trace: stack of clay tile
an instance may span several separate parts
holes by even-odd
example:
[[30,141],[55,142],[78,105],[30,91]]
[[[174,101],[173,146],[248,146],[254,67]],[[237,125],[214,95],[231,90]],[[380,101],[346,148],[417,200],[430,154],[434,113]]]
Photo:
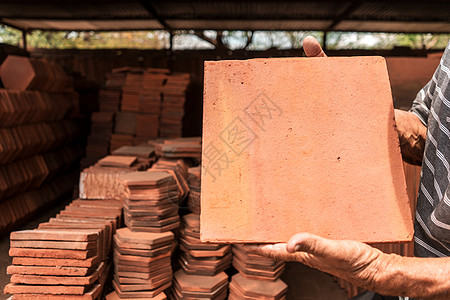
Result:
[[34,91],[23,91],[0,89],[0,127],[8,127],[32,123],[44,122],[49,122],[63,119],[72,107],[72,103],[64,97],[60,97],[56,94],[51,94]]
[[40,155],[34,156],[5,165],[0,166],[0,200],[3,200],[23,192],[40,187],[45,181],[54,178],[58,173],[62,169],[78,160],[80,156],[80,151],[76,151],[71,145],[57,150]]
[[125,187],[124,218],[126,226],[133,231],[156,232],[165,232],[177,229],[179,225],[178,206],[179,194],[177,182],[172,174],[166,171],[162,171],[150,169],[146,172],[134,172],[122,175],[121,178]]
[[139,103],[140,93],[142,89],[144,77],[143,73],[144,69],[134,68],[128,68],[126,73],[125,82],[122,88],[122,92],[121,111],[128,111],[139,112]]
[[7,128],[0,128],[0,164],[5,164],[13,161],[31,156],[36,154],[43,153],[64,145],[69,141],[76,137],[79,131],[77,125],[72,121],[66,120],[64,121],[57,121],[49,123],[40,123],[23,125]]
[[179,263],[187,274],[209,276],[213,276],[222,272],[230,267],[232,259],[231,246],[222,244],[204,243],[200,242],[200,215],[192,213],[182,217],[182,228],[180,231],[180,247],[181,253],[179,259]]
[[124,200],[124,187],[121,181],[118,180],[121,175],[130,172],[146,170],[153,161],[150,159],[142,159],[135,156],[111,155],[102,159],[96,164],[83,170],[80,175],[80,198],[85,199],[115,199]]
[[123,146],[129,145],[133,145],[134,141],[134,137],[133,135],[125,134],[121,134],[113,133],[111,137],[110,147],[110,151],[114,151],[114,150]]
[[230,290],[228,299],[232,300],[253,299],[268,299],[266,300],[286,299],[287,285],[280,279],[273,281],[254,280],[246,278],[240,273],[233,276],[229,286],[229,290]]
[[174,279],[171,297],[171,299],[214,299],[218,300],[227,299],[228,285],[228,276],[224,271],[213,276],[191,275],[187,274],[182,270],[178,270],[174,275]]
[[[98,99],[99,103],[99,113],[94,113],[92,117],[91,134],[88,140],[87,157],[83,163],[83,165],[90,165],[102,156],[107,155],[109,150],[114,124],[114,116],[120,109],[122,89],[125,82],[126,73],[119,69],[116,69],[111,72],[106,74],[106,78],[105,87],[99,91]],[[99,156],[100,152],[104,154]],[[97,125],[96,123],[102,123]]]
[[163,90],[163,86],[169,72],[169,69],[162,69],[148,68],[144,74],[143,86],[140,94],[139,105],[139,112],[150,114],[155,114],[159,115],[161,107],[161,95]]
[[109,154],[109,147],[114,124],[114,112],[94,112],[91,117],[91,131],[87,141],[86,153],[86,157],[83,161],[82,165],[86,166],[94,163],[100,158]]
[[106,74],[106,80],[105,87],[99,91],[99,110],[102,112],[117,112],[120,110],[121,96],[122,91],[121,90],[125,82],[126,73],[125,73],[118,69],[116,69],[111,72]]
[[128,135],[132,136],[136,134],[136,130],[137,114],[134,112],[130,112],[122,111],[118,113],[117,113],[115,126],[114,133],[119,134]]
[[12,275],[9,283],[5,288],[5,293],[13,294],[15,299],[47,299],[51,298],[64,299],[97,299],[101,291],[100,279],[105,269],[105,263],[101,262],[99,255],[101,248],[98,231],[94,230],[50,230],[39,229],[20,231],[11,233],[11,247],[9,253],[13,258],[13,264],[7,268],[7,272]]
[[197,167],[193,167],[189,168],[189,172],[188,183],[190,191],[189,196],[187,202],[188,209],[192,212],[196,214],[200,214],[201,210],[200,201],[201,176],[201,168],[202,167],[198,166]]
[[186,91],[190,81],[190,76],[187,74],[181,73],[183,74],[175,74],[167,75],[167,80],[164,86],[163,93],[163,99],[161,113],[160,136],[167,137],[180,137],[182,134],[182,121],[184,114],[184,106],[186,98]]
[[[0,67],[0,74],[3,84],[7,89],[0,89],[0,198],[6,211],[0,223],[0,229],[11,228],[15,223],[23,220],[62,194],[67,192],[65,183],[61,189],[54,189],[54,183],[60,178],[66,178],[63,172],[68,172],[79,158],[79,150],[75,145],[71,145],[79,132],[79,128],[74,121],[69,120],[78,106],[74,101],[76,94],[71,88],[69,79],[60,66],[52,62],[42,59],[14,56],[9,56]],[[44,200],[38,196],[41,192],[50,198]],[[40,91],[28,91],[35,88]]]
[[188,163],[185,159],[179,158],[176,159],[172,158],[168,158],[162,157],[153,165],[151,170],[165,171],[170,173],[176,181],[178,188],[178,203],[181,203],[187,196],[189,192],[189,187],[187,182],[189,174],[188,171],[189,168]]
[[130,145],[134,144],[134,138],[136,134],[137,130],[137,126],[138,122],[137,113],[131,112],[122,111],[117,114],[116,118],[116,122],[113,136],[112,136],[110,148],[112,152],[113,151],[118,148],[123,146]]
[[69,79],[61,66],[52,62],[42,59],[25,57],[19,56],[9,55],[3,63],[0,69],[0,75],[5,88],[13,90],[38,90],[48,92],[61,92],[67,86]]
[[190,157],[199,159],[200,160],[202,148],[201,141],[201,137],[189,137],[185,138],[166,139],[161,143],[157,143],[155,149],[157,155],[170,158],[182,158],[182,157],[186,158]]
[[114,254],[115,274],[113,284],[115,291],[110,297],[116,296],[122,299],[138,298],[145,299],[165,299],[165,295],[160,295],[165,290],[172,285],[172,279],[171,254],[174,247],[174,236],[172,232],[155,233],[147,232],[134,232],[127,228],[119,229],[114,237]]
[[233,266],[241,273],[243,277],[254,280],[275,281],[279,279],[285,267],[285,262],[278,262],[272,259],[258,255],[247,252],[242,245],[237,244],[233,246]]
[[73,188],[73,183],[76,179],[77,171],[57,176],[54,180],[53,180],[39,187],[17,195],[0,202],[0,209],[1,213],[0,224],[0,233],[8,233],[17,223],[21,223],[29,218],[37,211],[49,205],[62,196],[70,194]]
[[119,156],[132,156],[137,157],[138,161],[147,161],[150,167],[156,160],[155,151],[154,146],[147,144],[139,144],[141,145],[131,146],[123,146],[117,149],[112,152],[112,155]]
[[165,69],[158,69],[150,68],[145,71],[143,75],[142,89],[140,93],[137,120],[135,143],[138,143],[153,139],[159,136],[160,125],[159,122],[161,106],[161,97],[164,83],[169,70]]

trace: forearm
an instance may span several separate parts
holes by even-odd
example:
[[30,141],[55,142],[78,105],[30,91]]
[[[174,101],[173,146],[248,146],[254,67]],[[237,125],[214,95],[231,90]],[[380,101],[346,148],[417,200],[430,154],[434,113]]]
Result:
[[450,258],[423,258],[403,257],[393,254],[383,254],[378,257],[379,262],[374,262],[373,278],[366,287],[369,289],[385,295],[402,296],[425,299],[450,299]]
[[421,165],[425,144],[427,128],[424,126],[417,116],[413,113],[396,109],[395,112],[395,116],[402,155],[404,161],[411,164],[417,165]]

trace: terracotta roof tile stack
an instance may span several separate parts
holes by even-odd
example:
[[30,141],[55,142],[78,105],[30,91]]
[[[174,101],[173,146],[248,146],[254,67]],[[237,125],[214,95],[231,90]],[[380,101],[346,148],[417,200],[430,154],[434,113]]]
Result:
[[209,276],[213,276],[224,271],[230,267],[232,259],[231,246],[222,244],[204,243],[200,242],[200,215],[191,213],[183,216],[182,222],[183,226],[180,232],[180,247],[181,253],[179,258],[179,262],[181,266],[187,274]]
[[114,127],[116,115],[120,109],[122,87],[125,83],[126,73],[114,69],[113,72],[107,73],[106,78],[105,87],[99,90],[98,96],[99,106],[99,112],[94,112],[91,117],[91,130],[88,138],[86,152],[86,158],[81,162],[82,166],[88,166],[96,162],[100,158],[108,154]]
[[171,254],[174,247],[174,235],[170,231],[161,233],[141,232],[136,232],[132,231],[128,228],[120,228],[114,237],[114,254],[115,274],[113,284],[116,295],[121,299],[135,298],[156,299],[165,299],[165,295],[160,296],[164,290],[171,286],[173,277],[171,263]]
[[108,154],[109,152],[109,147],[114,125],[114,112],[94,112],[91,116],[91,132],[88,138],[87,143],[86,152],[86,156],[83,160],[82,165],[86,166],[90,165],[94,163],[100,158]]
[[13,264],[7,268],[7,273],[12,275],[11,282],[5,288],[5,293],[13,294],[15,299],[48,298],[56,296],[64,297],[83,296],[83,299],[96,299],[101,291],[100,278],[104,271],[106,266],[100,259],[98,255],[100,248],[98,231],[92,230],[48,230],[39,229],[20,231],[11,233],[11,247],[9,253],[13,258]]
[[142,90],[140,91],[139,100],[136,131],[135,144],[159,137],[160,125],[161,99],[164,83],[167,77],[169,70],[165,69],[161,69],[149,68],[144,72]]
[[160,143],[156,143],[155,150],[157,155],[169,158],[195,158],[200,160],[201,156],[202,147],[201,142],[201,137],[187,137],[183,138],[166,139]]
[[189,176],[188,183],[190,191],[187,203],[188,208],[191,212],[199,215],[201,211],[200,200],[201,178],[201,166],[196,166],[198,167],[193,167],[189,168]]
[[78,173],[77,171],[57,176],[55,179],[43,184],[39,187],[17,195],[0,202],[1,219],[0,220],[0,233],[5,233],[10,231],[18,223],[28,219],[40,209],[45,207],[61,197],[61,196],[66,195],[73,189],[73,183]]
[[177,182],[172,174],[166,171],[162,171],[151,169],[146,172],[133,172],[120,176],[125,186],[124,218],[126,226],[133,231],[156,232],[165,232],[177,229],[179,227],[178,204],[180,195],[178,188]]
[[117,149],[112,152],[112,155],[125,156],[134,156],[138,158],[139,159],[147,159],[153,162],[156,160],[155,154],[155,150],[153,146],[148,144],[139,144],[141,145],[131,146],[123,146]]
[[110,155],[98,161],[98,163],[83,170],[80,175],[80,198],[85,199],[108,199],[123,200],[125,197],[124,191],[125,192],[123,183],[119,179],[120,176],[126,173],[146,170],[152,163],[152,159],[140,158],[134,156],[114,155]]
[[119,69],[116,69],[111,72],[106,74],[106,78],[105,87],[99,91],[99,110],[102,112],[118,112],[120,109],[121,100],[122,88],[125,83],[126,74]]
[[88,200],[76,199],[56,216],[45,223],[41,223],[36,230],[13,232],[11,238],[10,256],[14,256],[12,265],[8,267],[8,273],[12,274],[11,283],[5,289],[5,293],[14,294],[14,299],[28,299],[32,298],[46,299],[58,296],[62,299],[72,298],[89,299],[97,299],[103,290],[111,267],[111,259],[112,240],[117,228],[122,225],[122,201],[114,200]]
[[60,65],[49,61],[45,59],[33,58],[25,57],[21,56],[9,55],[3,63],[0,70],[0,74],[3,84],[7,89],[23,91],[24,90],[37,90],[54,93],[63,91],[69,83],[69,78]]
[[133,135],[125,134],[121,134],[113,133],[111,137],[110,147],[110,151],[114,151],[114,150],[123,146],[132,145],[133,145],[134,139]]
[[218,300],[227,299],[228,285],[228,277],[226,273],[222,272],[213,276],[191,275],[187,274],[182,270],[178,270],[174,275],[174,279],[172,293],[172,299],[216,299]]
[[127,71],[125,79],[125,83],[122,88],[122,94],[121,111],[128,111],[139,112],[139,105],[140,93],[142,89],[143,85],[144,78],[143,69],[131,70],[131,69]]
[[[76,94],[71,86],[71,80],[64,72],[61,66],[43,59],[15,56],[7,56],[0,68],[1,79],[6,89],[0,89],[0,196],[2,212],[2,219],[0,223],[0,232],[9,229],[73,188],[69,182],[73,175],[69,172],[75,168],[82,151],[74,141],[79,133],[79,128],[76,122],[71,119],[76,113],[78,107]],[[55,183],[62,184],[58,187]]]
[[265,299],[269,300],[286,299],[287,285],[280,279],[270,282],[271,281],[255,280],[249,279],[244,277],[240,272],[232,277],[230,284],[230,293],[228,299],[232,300],[253,299]]
[[175,74],[175,73],[167,76],[167,80],[164,86],[162,106],[161,113],[160,136],[167,137],[178,137],[182,136],[182,121],[184,114],[184,106],[186,99],[186,91],[190,81],[190,75],[185,73]]
[[233,266],[241,273],[243,277],[254,280],[275,281],[279,279],[285,268],[285,262],[278,262],[272,259],[258,255],[249,253],[245,249],[242,245],[237,244],[234,245],[232,250],[233,254]]

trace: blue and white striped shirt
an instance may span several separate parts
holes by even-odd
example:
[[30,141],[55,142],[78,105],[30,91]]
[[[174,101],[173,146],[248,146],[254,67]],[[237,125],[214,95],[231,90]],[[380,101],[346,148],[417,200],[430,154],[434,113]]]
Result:
[[427,135],[422,165],[421,178],[419,188],[415,226],[415,255],[419,257],[443,257],[450,256],[450,190],[449,185],[450,167],[450,50],[450,42],[444,53],[440,63],[429,83],[418,93],[410,110],[417,115],[421,121],[427,128]]

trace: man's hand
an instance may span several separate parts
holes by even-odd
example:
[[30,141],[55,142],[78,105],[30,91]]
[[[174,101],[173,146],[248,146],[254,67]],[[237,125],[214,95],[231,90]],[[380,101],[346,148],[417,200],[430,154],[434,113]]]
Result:
[[354,241],[325,239],[315,235],[307,233],[299,233],[290,238],[287,244],[261,245],[245,245],[246,249],[254,253],[280,261],[296,261],[347,280],[365,288],[372,289],[375,282],[378,270],[383,267],[380,256],[384,255],[381,251],[359,242]]
[[403,296],[425,299],[450,299],[450,257],[436,258],[425,258],[403,257],[393,254],[386,254],[368,245],[354,241],[326,239],[309,233],[299,233],[290,238],[287,244],[263,245],[245,245],[246,249],[250,252],[282,261],[296,261],[346,280],[356,285],[379,293],[384,295]]

